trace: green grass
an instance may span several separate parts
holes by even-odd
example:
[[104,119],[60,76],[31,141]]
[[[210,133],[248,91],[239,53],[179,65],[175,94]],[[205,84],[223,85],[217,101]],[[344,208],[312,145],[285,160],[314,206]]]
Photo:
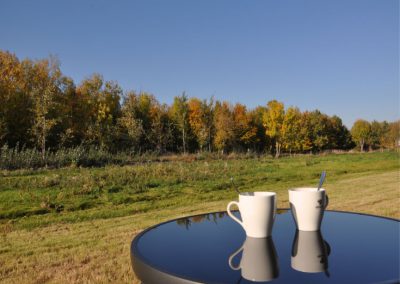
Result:
[[130,241],[137,232],[155,223],[176,217],[210,211],[225,210],[226,202],[237,198],[229,183],[232,175],[240,191],[270,190],[278,193],[278,207],[288,207],[287,189],[291,187],[316,185],[321,171],[325,169],[328,174],[325,186],[330,198],[329,209],[354,211],[400,218],[399,199],[399,153],[395,152],[289,157],[276,160],[266,157],[246,159],[161,162],[147,163],[131,166],[112,166],[100,168],[75,168],[5,171],[0,171],[0,278],[7,282],[52,283],[69,282],[132,282],[134,278],[130,265],[129,252]]

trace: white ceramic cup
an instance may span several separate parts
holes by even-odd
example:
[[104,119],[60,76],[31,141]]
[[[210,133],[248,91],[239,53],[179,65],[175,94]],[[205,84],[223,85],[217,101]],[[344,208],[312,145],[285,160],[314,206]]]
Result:
[[[228,263],[232,270],[237,270],[241,269],[241,274],[243,278],[252,281],[269,281],[279,276],[278,258],[277,253],[273,242],[272,237],[264,238],[257,238],[247,237],[241,248],[239,249],[229,257]],[[235,266],[232,262],[236,255],[238,255],[242,250],[242,255],[239,266]]]
[[328,268],[328,257],[330,253],[330,247],[328,243],[324,241],[322,235],[320,231],[309,232],[305,231],[298,231],[297,229],[293,244],[292,249],[291,265],[293,269],[303,272],[312,273],[325,272]]
[[[264,238],[270,236],[272,233],[272,229],[276,214],[276,193],[272,192],[255,192],[253,193],[243,193],[239,194],[239,202],[231,201],[227,206],[227,212],[230,217],[242,226],[245,231],[247,236],[257,238]],[[242,221],[233,215],[230,209],[232,205],[238,205]]]
[[303,231],[316,231],[320,230],[320,228],[324,212],[327,206],[329,201],[324,189],[320,187],[319,191],[315,188],[296,188],[292,189],[289,189],[289,200],[292,214],[294,218],[296,225],[297,229]]

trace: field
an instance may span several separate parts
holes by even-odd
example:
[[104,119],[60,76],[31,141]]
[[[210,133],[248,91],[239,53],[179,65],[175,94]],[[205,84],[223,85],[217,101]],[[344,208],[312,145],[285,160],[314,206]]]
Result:
[[288,207],[287,189],[291,187],[316,185],[322,170],[327,170],[327,179],[324,186],[327,190],[330,198],[329,209],[362,212],[391,217],[400,218],[399,163],[399,152],[374,153],[287,157],[275,160],[269,157],[227,159],[223,160],[193,160],[190,156],[175,161],[143,163],[129,166],[113,166],[98,168],[75,168],[4,171],[0,172],[0,281],[7,283],[41,283],[100,282],[131,283],[136,281],[130,265],[129,249],[132,238],[141,230],[156,223],[173,218],[203,212],[225,210],[226,201],[237,199],[230,181],[231,176],[241,191],[252,191],[261,190],[276,191],[278,195],[278,207],[284,208]]

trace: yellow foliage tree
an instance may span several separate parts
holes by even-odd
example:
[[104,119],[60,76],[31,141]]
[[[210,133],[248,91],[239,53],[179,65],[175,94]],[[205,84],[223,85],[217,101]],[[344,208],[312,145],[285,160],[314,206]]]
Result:
[[281,152],[282,144],[283,140],[282,129],[285,113],[284,104],[275,100],[273,100],[268,102],[266,111],[265,112],[263,118],[264,127],[266,128],[266,135],[269,136],[272,141],[274,141],[275,147],[275,157],[279,157]]
[[239,142],[242,147],[249,149],[250,145],[256,142],[257,138],[257,128],[252,123],[251,116],[249,115],[245,106],[241,104],[237,103],[233,109],[233,116],[235,127],[235,140]]
[[231,107],[228,102],[221,103],[217,101],[215,106],[214,115],[215,135],[214,140],[214,144],[217,149],[224,152],[232,147],[234,142],[235,135],[235,131],[234,129],[235,125],[231,109]]
[[289,107],[286,111],[282,125],[282,144],[283,148],[291,153],[294,151],[298,151],[301,147],[299,138],[300,130],[300,125],[301,113],[298,108],[293,107]]

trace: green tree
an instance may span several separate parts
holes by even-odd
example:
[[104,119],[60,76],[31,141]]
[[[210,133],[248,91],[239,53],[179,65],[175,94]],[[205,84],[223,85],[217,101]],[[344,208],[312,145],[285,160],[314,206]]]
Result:
[[370,127],[370,135],[369,135],[367,143],[368,143],[370,149],[373,149],[382,148],[384,143],[384,138],[386,134],[389,130],[389,125],[386,121],[382,122],[379,122],[375,120],[371,122]]
[[330,122],[331,128],[329,134],[330,148],[333,149],[342,149],[344,150],[349,149],[354,147],[354,145],[350,132],[344,124],[343,126],[342,120],[337,116],[335,115],[330,118]]
[[353,139],[357,145],[359,145],[361,153],[362,152],[364,151],[364,146],[368,140],[370,136],[371,132],[371,126],[369,122],[365,120],[359,119],[358,120],[354,122],[351,132]]
[[177,128],[181,133],[182,145],[183,153],[186,153],[187,149],[187,143],[189,128],[189,121],[188,117],[189,113],[188,104],[188,99],[185,93],[185,92],[180,96],[174,97],[174,101],[172,106],[171,109],[172,118]]

